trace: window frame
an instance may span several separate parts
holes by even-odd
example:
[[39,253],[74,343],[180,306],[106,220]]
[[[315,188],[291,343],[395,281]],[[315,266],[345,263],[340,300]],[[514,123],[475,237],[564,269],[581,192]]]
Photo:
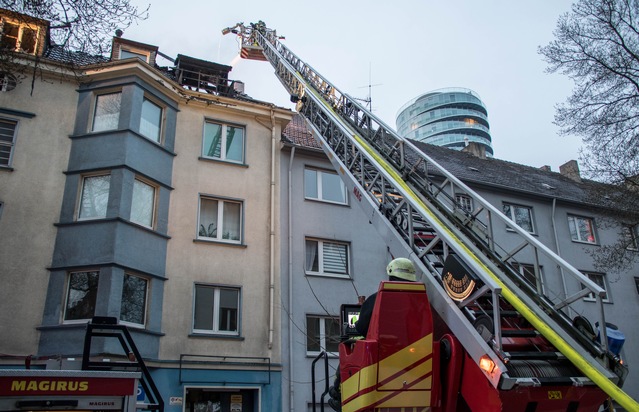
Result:
[[[166,106],[162,104],[157,100],[145,94],[143,99],[142,106],[140,112],[140,122],[139,131],[140,135],[141,135],[149,140],[158,144],[163,144],[164,136],[166,109]],[[158,125],[157,139],[148,135],[143,132],[142,123],[143,120],[142,115],[142,110],[143,112],[145,102],[147,102],[155,107],[159,108],[160,112],[158,121]]]
[[[244,201],[239,199],[235,199],[213,196],[212,195],[200,194],[198,202],[198,214],[197,221],[196,238],[199,240],[211,242],[217,242],[242,245],[243,244],[244,236]],[[239,228],[238,232],[239,236],[238,240],[230,239],[224,239],[224,203],[233,203],[239,205]],[[217,216],[216,220],[218,223],[215,229],[217,233],[215,237],[202,235],[202,229],[206,230],[212,223],[204,227],[202,220],[202,200],[209,201],[214,201],[218,202],[217,211]],[[219,226],[219,222],[222,222],[222,231],[218,231]],[[223,233],[221,237],[217,235],[219,232]]]
[[[118,130],[121,115],[122,103],[122,90],[110,90],[108,91],[102,91],[94,95],[93,101],[93,105],[90,124],[90,133],[97,133]],[[99,106],[99,98],[110,95],[115,95],[119,95],[119,105],[117,119],[117,124],[113,127],[102,128],[96,131],[96,117]]]
[[[12,168],[13,160],[15,152],[16,143],[18,132],[19,124],[19,120],[4,117],[0,117],[0,124],[13,124],[13,126],[11,142],[7,142],[0,140],[0,146],[7,147],[9,153],[6,164],[0,162],[0,169],[3,168],[8,169]],[[9,134],[6,135],[9,136]]]
[[[611,297],[611,293],[606,274],[601,272],[581,271],[581,273],[587,277],[593,282],[603,288],[606,293],[604,298],[602,296],[602,302],[607,303],[613,303]],[[596,301],[596,297],[593,293],[589,293],[582,299],[585,301]],[[595,278],[601,279],[601,283],[596,280]],[[582,284],[582,289],[585,288]]]
[[[16,38],[16,46],[11,51],[33,55],[37,54],[39,49],[41,40],[40,35],[42,27],[39,24],[26,22],[12,19],[2,16],[0,19],[0,29],[3,29],[0,33],[0,44],[4,42],[4,26],[7,24],[18,26],[18,34]],[[23,37],[25,29],[32,30],[34,34],[33,51],[25,51],[22,49]]]
[[[123,278],[122,293],[120,303],[120,308],[119,323],[128,326],[140,328],[145,328],[147,322],[148,316],[148,312],[150,284],[150,279],[146,277],[138,275],[133,273],[125,272]],[[137,323],[124,320],[121,319],[122,313],[122,306],[124,301],[125,285],[127,277],[132,277],[144,280],[145,284],[144,299],[143,310],[144,310],[142,323]]]
[[[350,243],[344,241],[330,240],[312,237],[305,237],[304,248],[304,255],[305,259],[304,264],[305,274],[308,275],[334,277],[347,279],[351,278],[351,249]],[[344,264],[345,268],[345,273],[326,271],[326,265],[324,261],[325,257],[325,244],[339,245],[345,247],[345,260]],[[317,242],[317,251],[316,255],[317,259],[317,272],[309,268],[309,260],[308,242]]]
[[[201,151],[200,154],[203,159],[211,160],[229,163],[240,164],[246,164],[246,145],[247,135],[246,126],[229,122],[211,119],[205,119],[202,131]],[[224,149],[227,145],[227,137],[228,127],[230,127],[242,130],[242,136],[241,159],[239,160],[231,159],[227,158],[227,154]],[[221,127],[220,156],[218,157],[206,154],[205,142],[207,134],[207,125],[216,125]]]
[[[237,337],[241,336],[241,323],[242,301],[242,288],[238,286],[221,285],[196,282],[193,287],[193,301],[191,330],[193,334],[214,336],[223,337]],[[235,320],[236,330],[232,331],[220,330],[219,318],[220,312],[220,294],[221,290],[231,290],[237,293],[237,303]],[[196,328],[196,312],[198,307],[197,300],[197,291],[198,287],[209,289],[213,289],[213,308],[211,329],[202,329]]]
[[[348,205],[348,194],[346,186],[337,172],[311,167],[304,167],[304,198],[308,200],[316,201],[340,205]],[[336,176],[340,184],[340,187],[342,191],[344,200],[343,202],[327,199],[325,199],[322,175],[324,174],[334,176]],[[307,195],[307,191],[309,183],[307,180],[307,172],[315,172],[315,180],[314,184],[317,191],[317,196],[315,197]]]
[[[156,225],[157,213],[158,197],[159,187],[148,180],[143,178],[139,176],[135,176],[132,188],[131,207],[131,212],[129,217],[129,221],[142,226],[150,229],[154,229]],[[133,219],[134,200],[135,194],[135,185],[136,181],[148,186],[153,189],[151,217],[151,221],[150,225],[137,221]]]
[[628,244],[626,247],[626,250],[633,251],[639,251],[639,225],[635,224],[636,225],[624,224],[622,228],[622,235],[626,240]]
[[637,292],[638,296],[639,294],[639,277],[635,276],[634,279],[635,285]]
[[[97,305],[97,300],[99,289],[100,272],[99,269],[87,269],[85,270],[76,270],[67,272],[66,276],[65,287],[65,292],[63,302],[63,309],[61,315],[63,324],[86,323],[90,321],[95,314],[95,310]],[[67,315],[69,308],[70,289],[71,285],[71,279],[72,275],[80,273],[94,273],[97,277],[96,288],[93,305],[93,315],[87,318],[67,319]]]
[[[340,318],[337,316],[330,316],[322,315],[306,314],[305,321],[305,329],[306,343],[305,347],[306,351],[306,356],[311,357],[317,356],[323,349],[330,358],[337,358],[339,355],[339,351],[338,346],[340,342],[341,326]],[[309,350],[309,341],[315,339],[309,326],[309,321],[311,318],[318,321],[317,339],[320,349],[319,351]],[[330,334],[330,327],[327,323],[333,321],[337,332],[334,336]],[[336,351],[329,351],[328,343],[332,336],[335,340],[334,344]],[[326,329],[329,329],[329,333],[327,333]]]
[[[108,211],[110,196],[111,184],[111,174],[109,170],[108,172],[96,173],[84,175],[80,177],[78,198],[76,210],[76,221],[84,221],[104,219],[108,216]],[[82,217],[81,213],[83,209],[82,207],[84,198],[84,192],[86,180],[93,178],[104,177],[109,176],[109,189],[107,192],[106,207],[104,212],[104,216],[92,217]]]
[[[522,229],[526,231],[531,234],[536,234],[536,228],[533,210],[533,207],[504,201],[502,204],[502,213],[518,226]],[[517,213],[516,215],[515,209],[523,209],[527,210],[530,219],[531,231],[521,225],[516,219]],[[508,226],[507,226],[506,230],[513,231],[515,230]],[[510,212],[508,212],[504,209],[509,206]]]
[[[536,283],[532,283],[531,280],[532,280],[529,276],[535,277],[534,272],[535,265],[534,264],[515,262],[511,262],[511,266],[532,286],[536,289],[537,287]],[[542,292],[546,294],[546,287],[544,278],[543,273],[543,267],[539,265],[539,279],[541,286]]]
[[[568,214],[567,217],[568,227],[572,242],[587,244],[596,245],[598,244],[598,237],[596,231],[596,227],[594,218],[572,214]],[[593,239],[593,241],[583,240],[581,238],[581,234],[579,230],[578,220],[584,220],[590,223],[589,225]],[[575,233],[577,235],[578,239],[573,238],[573,231],[571,225],[571,220],[574,221]]]
[[472,213],[473,211],[473,199],[469,196],[465,194],[461,193],[459,193],[455,195],[455,200],[457,208],[463,211],[468,213]]
[[[151,52],[147,50],[142,49],[128,46],[120,45],[118,53],[118,60],[123,60],[133,58],[137,58],[149,64],[150,60]],[[123,57],[122,54],[123,52],[131,54],[131,56],[127,57]],[[140,58],[144,56],[144,59]]]

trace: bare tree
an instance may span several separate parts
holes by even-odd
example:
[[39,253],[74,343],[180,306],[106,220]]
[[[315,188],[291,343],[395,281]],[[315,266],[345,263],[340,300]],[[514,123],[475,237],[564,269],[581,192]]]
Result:
[[569,12],[560,16],[554,34],[556,39],[538,50],[548,64],[547,72],[568,75],[575,82],[575,88],[564,104],[557,105],[555,123],[560,126],[562,135],[580,135],[585,145],[580,154],[580,162],[584,173],[587,177],[610,184],[600,186],[592,192],[593,203],[601,204],[602,199],[607,200],[609,220],[603,225],[619,227],[620,222],[627,227],[620,229],[619,240],[615,245],[604,246],[592,254],[598,267],[619,270],[626,268],[637,259],[636,242],[629,234],[639,222],[637,207],[639,201],[639,90],[639,0],[578,0]]

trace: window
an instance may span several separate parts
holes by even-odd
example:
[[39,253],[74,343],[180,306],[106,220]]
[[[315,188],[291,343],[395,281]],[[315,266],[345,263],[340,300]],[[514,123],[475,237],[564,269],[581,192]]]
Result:
[[134,57],[138,58],[143,61],[148,63],[148,54],[143,52],[138,52],[130,50],[125,49],[121,49],[120,52],[120,58],[121,60]]
[[456,194],[455,198],[457,205],[460,209],[469,213],[472,213],[473,209],[473,207],[472,198],[466,195],[460,194]]
[[200,200],[200,207],[198,237],[228,242],[241,243],[242,218],[242,203],[238,201],[225,200],[202,197]]
[[238,335],[240,290],[236,288],[219,287],[204,285],[195,285],[195,298],[194,307],[193,330],[198,333],[207,333],[231,335]]
[[95,111],[94,115],[92,131],[96,132],[108,130],[114,130],[118,128],[121,102],[121,93],[119,92],[107,94],[98,95],[96,99]]
[[162,118],[162,108],[156,104],[145,98],[143,101],[142,108],[140,128],[140,133],[151,140],[160,143]]
[[634,277],[634,280],[637,292],[639,295],[639,277]]
[[110,182],[110,175],[101,175],[97,176],[87,176],[82,179],[82,185],[81,198],[79,208],[78,219],[96,219],[106,217],[109,196]]
[[639,250],[639,241],[638,225],[624,225],[622,229],[624,238],[624,242],[627,250],[631,250],[635,250],[633,251]]
[[156,197],[155,192],[155,187],[148,184],[136,178],[134,181],[132,198],[131,213],[130,219],[131,221],[147,227],[153,227],[155,210],[155,201]]
[[13,75],[9,73],[4,72],[0,72],[0,91],[5,92],[12,91],[10,90],[16,89],[15,88],[17,84],[17,78]]
[[31,54],[35,54],[36,50],[38,28],[35,26],[30,26],[26,24],[22,24],[15,22],[9,22],[3,19],[2,23],[2,27],[0,44],[2,48],[14,51],[18,51]]
[[64,315],[64,320],[69,321],[86,320],[90,319],[94,316],[98,289],[98,280],[99,276],[97,271],[85,271],[81,272],[73,272],[69,274],[67,292]]
[[589,243],[596,243],[594,228],[594,221],[590,218],[568,215],[568,220],[571,237],[573,241]]
[[120,313],[120,321],[130,324],[139,325],[145,325],[146,317],[147,292],[148,288],[148,280],[141,277],[128,274],[125,274],[122,291]]
[[17,126],[17,122],[15,121],[0,118],[0,167],[5,166],[11,166],[13,154],[13,149],[15,142],[15,138]]
[[336,173],[311,169],[305,169],[304,178],[305,198],[343,204],[346,204],[346,190],[344,184],[341,179]]
[[[535,288],[537,287],[537,278],[535,275],[535,268],[533,264],[512,263],[513,268],[519,273],[523,276],[526,281]],[[542,269],[540,266],[539,271],[539,281],[541,285],[543,292],[544,288],[543,277],[542,273]]]
[[348,245],[344,243],[312,239],[306,239],[305,252],[306,250],[306,272],[314,273],[331,274],[349,276],[349,266]]
[[[608,293],[607,282],[604,274],[600,273],[586,272],[581,272],[585,275],[592,281],[602,288],[606,293],[602,298],[602,302],[610,302]],[[590,293],[583,299],[588,300],[595,300],[596,298],[593,293]]]
[[339,317],[326,317],[307,315],[306,320],[307,354],[318,354],[323,350],[336,355],[340,352],[338,348],[340,341],[341,330]]
[[216,159],[233,162],[244,163],[244,129],[240,127],[225,124],[209,122],[207,121],[204,127],[204,134],[202,152],[202,157]]
[[524,206],[516,205],[507,203],[503,203],[503,213],[523,229],[531,233],[534,233],[533,219],[532,214],[532,208]]

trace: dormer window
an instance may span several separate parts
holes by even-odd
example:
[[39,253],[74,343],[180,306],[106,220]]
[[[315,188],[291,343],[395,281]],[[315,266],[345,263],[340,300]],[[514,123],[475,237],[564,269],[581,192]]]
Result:
[[149,53],[145,53],[137,51],[134,51],[126,49],[121,49],[120,52],[120,60],[136,57],[143,61],[148,63],[149,55]]
[[40,27],[34,23],[15,21],[17,20],[9,20],[3,17],[0,21],[0,47],[7,50],[32,54],[36,54],[38,47],[39,33]]
[[123,60],[133,58],[137,58],[151,65],[154,65],[158,50],[157,46],[154,46],[125,39],[121,37],[113,37],[111,60]]

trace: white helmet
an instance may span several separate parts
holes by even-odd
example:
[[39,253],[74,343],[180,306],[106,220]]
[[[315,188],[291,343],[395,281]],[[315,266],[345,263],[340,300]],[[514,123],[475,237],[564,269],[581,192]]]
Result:
[[416,273],[415,268],[411,260],[404,258],[396,258],[390,262],[387,266],[387,272],[388,276],[392,276],[404,280],[412,282],[416,282]]

